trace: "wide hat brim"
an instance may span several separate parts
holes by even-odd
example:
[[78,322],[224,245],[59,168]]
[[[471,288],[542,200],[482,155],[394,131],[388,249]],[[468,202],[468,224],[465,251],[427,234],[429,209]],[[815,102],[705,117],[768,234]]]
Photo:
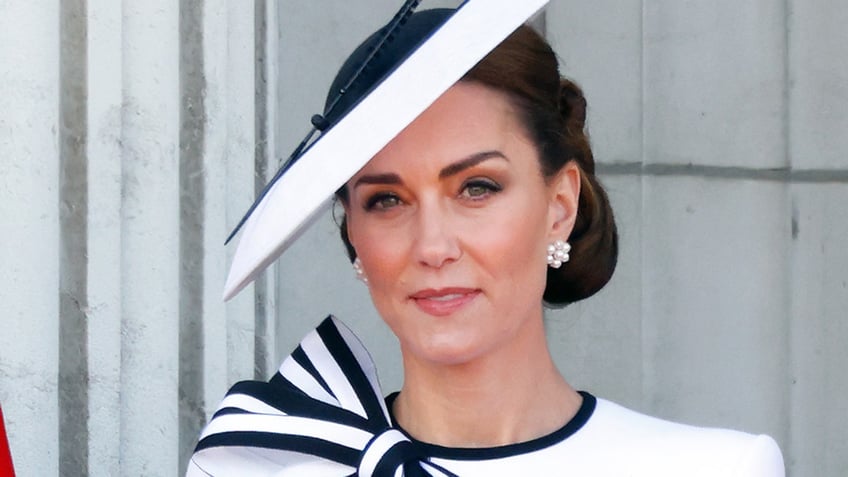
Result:
[[333,194],[387,144],[510,34],[544,6],[549,0],[468,0],[396,65],[375,85],[357,96],[355,103],[344,106],[340,117],[333,117],[332,126],[304,151],[295,163],[276,179],[252,210],[242,229],[224,289],[224,300],[230,299],[251,282],[267,267],[331,204]]

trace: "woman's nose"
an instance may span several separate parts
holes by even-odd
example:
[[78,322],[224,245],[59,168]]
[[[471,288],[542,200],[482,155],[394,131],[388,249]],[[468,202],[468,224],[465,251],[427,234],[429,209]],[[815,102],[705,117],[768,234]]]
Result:
[[462,253],[454,223],[449,212],[442,206],[433,204],[419,206],[417,214],[415,236],[413,244],[415,259],[421,264],[429,267],[438,268],[459,259]]

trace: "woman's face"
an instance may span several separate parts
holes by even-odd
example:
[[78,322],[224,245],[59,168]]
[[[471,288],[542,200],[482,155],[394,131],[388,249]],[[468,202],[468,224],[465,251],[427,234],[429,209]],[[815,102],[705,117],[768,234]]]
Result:
[[579,190],[579,172],[571,163],[547,184],[542,174],[536,149],[529,139],[504,94],[477,83],[463,82],[456,84],[380,152],[347,183],[349,196],[346,207],[348,234],[368,278],[368,285],[375,307],[399,339],[405,356],[443,364],[461,364],[520,341],[521,334],[541,326],[541,301],[546,279],[546,248],[551,241],[566,238],[573,224]]

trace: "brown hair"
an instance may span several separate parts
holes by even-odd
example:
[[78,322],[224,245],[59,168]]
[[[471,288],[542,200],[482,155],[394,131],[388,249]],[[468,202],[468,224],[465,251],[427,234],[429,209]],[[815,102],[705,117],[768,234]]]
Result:
[[[556,55],[543,37],[530,27],[522,26],[499,45],[465,75],[462,81],[474,81],[506,93],[513,103],[529,135],[538,147],[542,172],[546,179],[553,178],[569,161],[575,161],[581,171],[581,187],[576,222],[568,239],[572,247],[570,261],[558,269],[549,268],[543,298],[547,305],[562,306],[589,297],[601,289],[611,278],[617,262],[617,231],[609,201],[595,174],[594,160],[585,126],[587,102],[580,88],[574,83],[560,76]],[[346,222],[343,217],[340,227],[341,236],[351,259],[355,258],[355,251],[348,240]],[[344,187],[337,192],[337,198],[347,201],[347,192]]]

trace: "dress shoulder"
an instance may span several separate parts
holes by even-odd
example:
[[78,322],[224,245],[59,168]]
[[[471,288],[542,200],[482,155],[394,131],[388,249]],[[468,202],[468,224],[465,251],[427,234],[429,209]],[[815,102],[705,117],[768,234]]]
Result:
[[767,435],[758,435],[748,447],[748,451],[740,461],[734,475],[741,477],[745,476],[760,477],[783,477],[785,474],[785,467],[781,452],[777,444],[774,439]]
[[574,436],[577,440],[586,439],[582,444],[591,447],[599,446],[614,455],[627,456],[632,463],[641,463],[654,470],[656,475],[724,476],[741,477],[783,477],[785,473],[781,452],[775,441],[769,436],[752,434],[726,429],[700,427],[677,423],[642,414],[599,398],[596,412],[584,428],[584,432]]

